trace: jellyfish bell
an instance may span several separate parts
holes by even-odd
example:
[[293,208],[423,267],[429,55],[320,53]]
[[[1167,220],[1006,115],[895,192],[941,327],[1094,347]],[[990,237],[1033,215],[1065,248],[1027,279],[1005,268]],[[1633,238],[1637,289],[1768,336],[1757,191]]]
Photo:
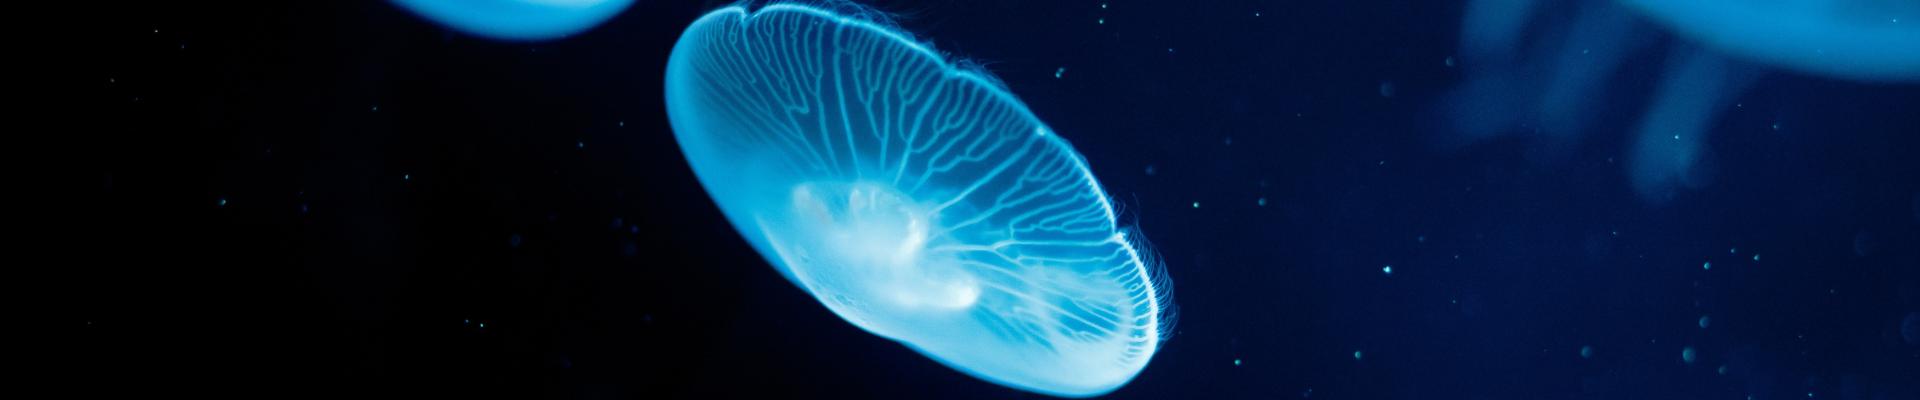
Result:
[[752,11],[736,5],[707,14],[686,29],[669,58],[665,83],[667,111],[677,141],[700,182],[733,226],[775,269],[843,319],[867,331],[898,342],[959,371],[1006,386],[1057,396],[1094,396],[1115,390],[1137,375],[1155,353],[1172,316],[1168,281],[1139,238],[1118,227],[1112,203],[1079,154],[991,76],[952,62],[862,10],[828,11],[806,5],[772,4]]
[[550,40],[582,32],[608,20],[631,5],[634,0],[391,0],[396,4],[416,14],[449,28],[470,34],[501,40],[524,41]]
[[1920,3],[1908,1],[1834,0],[1750,1],[1690,0],[1621,0],[1623,4],[1676,33],[1735,57],[1815,75],[1862,81],[1920,81],[1920,23]]

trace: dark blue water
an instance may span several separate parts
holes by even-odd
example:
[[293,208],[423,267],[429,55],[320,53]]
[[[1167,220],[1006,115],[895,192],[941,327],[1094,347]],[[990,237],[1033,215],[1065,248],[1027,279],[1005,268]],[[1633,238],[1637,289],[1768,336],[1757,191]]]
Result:
[[[1150,239],[1173,277],[1180,324],[1144,372],[1109,398],[1558,399],[1914,399],[1920,391],[1920,84],[1829,78],[1735,59],[1741,80],[1715,105],[1684,183],[1652,194],[1636,188],[1636,146],[1678,55],[1712,50],[1632,17],[1618,68],[1581,78],[1602,89],[1551,112],[1578,116],[1577,134],[1544,133],[1531,97],[1463,116],[1458,93],[1487,64],[1461,56],[1463,4],[1444,2],[901,1],[870,4],[937,49],[982,64],[1085,157],[1127,218]],[[382,1],[127,5],[93,11],[77,41],[72,94],[89,117],[69,121],[85,143],[63,202],[79,210],[56,236],[72,261],[58,266],[73,343],[57,372],[92,384],[80,393],[199,393],[275,397],[293,394],[514,398],[1041,398],[969,377],[844,322],[782,278],[730,228],[686,165],[664,116],[662,69],[680,29],[719,3],[642,0],[600,28],[555,42],[497,42],[446,30]],[[1565,30],[1579,10],[1548,10],[1523,32],[1520,53],[1539,59],[1586,49]],[[1499,130],[1476,139],[1460,125],[1497,119]],[[1552,76],[1563,64],[1542,63],[1520,76]]]

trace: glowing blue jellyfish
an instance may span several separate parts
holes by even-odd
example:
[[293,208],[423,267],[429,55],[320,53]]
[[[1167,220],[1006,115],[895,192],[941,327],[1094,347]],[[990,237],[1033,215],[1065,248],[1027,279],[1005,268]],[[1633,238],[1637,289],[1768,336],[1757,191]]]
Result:
[[475,35],[506,40],[539,40],[554,39],[584,31],[609,19],[632,4],[633,0],[392,0],[397,4],[413,12],[450,28]]
[[1822,77],[1870,82],[1920,82],[1920,23],[1920,3],[1904,1],[1823,0],[1730,1],[1718,0],[1633,0],[1574,2],[1519,0],[1478,0],[1468,3],[1462,27],[1460,62],[1467,67],[1467,82],[1444,101],[1463,143],[1514,132],[1539,138],[1548,157],[1567,152],[1598,115],[1610,114],[1595,102],[1619,87],[1606,82],[1625,63],[1658,46],[1658,33],[1644,28],[1657,25],[1685,40],[1666,47],[1665,69],[1639,122],[1628,169],[1634,190],[1646,201],[1660,204],[1684,189],[1702,186],[1711,180],[1706,137],[1719,115],[1772,67]]
[[752,12],[737,6],[714,11],[691,24],[674,47],[665,76],[668,114],[680,146],[703,185],[734,226],[776,269],[850,323],[908,346],[959,371],[1011,387],[1059,396],[1093,396],[1117,389],[1143,369],[1162,340],[1167,281],[1133,236],[1116,226],[1113,206],[1078,154],[987,74],[950,65],[938,53],[876,20],[794,5],[771,5]]

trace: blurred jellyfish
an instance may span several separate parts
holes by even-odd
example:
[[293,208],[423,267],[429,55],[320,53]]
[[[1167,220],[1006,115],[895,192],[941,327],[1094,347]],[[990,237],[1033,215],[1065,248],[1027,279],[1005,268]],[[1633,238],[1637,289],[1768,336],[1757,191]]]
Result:
[[776,4],[753,11],[737,6],[714,11],[690,25],[673,49],[666,76],[668,115],[677,139],[696,175],[735,228],[781,273],[851,324],[906,345],[957,370],[1010,387],[1059,396],[1094,396],[1112,391],[1138,375],[1156,351],[1171,316],[1166,277],[1136,236],[1117,226],[1113,207],[1081,156],[988,74],[949,63],[932,49],[859,9],[845,15],[808,6]]
[[1468,79],[1444,100],[1443,110],[1452,120],[1456,134],[1439,140],[1445,146],[1460,146],[1503,134],[1522,133],[1534,137],[1538,157],[1556,158],[1579,141],[1595,115],[1604,115],[1603,101],[1612,85],[1606,82],[1623,63],[1661,43],[1651,26],[1661,26],[1687,40],[1667,47],[1662,76],[1639,122],[1627,166],[1634,190],[1647,202],[1665,202],[1683,189],[1705,185],[1713,176],[1703,146],[1717,116],[1764,73],[1766,65],[1831,78],[1875,82],[1920,82],[1920,25],[1902,19],[1920,19],[1920,2],[1845,0],[1750,1],[1684,0],[1620,0],[1612,2],[1558,2],[1519,0],[1476,0],[1467,4],[1457,58]]
[[501,40],[530,41],[555,39],[587,30],[609,19],[632,4],[634,0],[391,0],[396,4],[423,17],[450,28],[470,34]]
[[1920,2],[1892,0],[1817,0],[1773,1],[1674,0],[1620,0],[1623,4],[1678,34],[1730,56],[1809,74],[1859,81],[1920,81],[1920,29],[1912,18],[1920,18]]

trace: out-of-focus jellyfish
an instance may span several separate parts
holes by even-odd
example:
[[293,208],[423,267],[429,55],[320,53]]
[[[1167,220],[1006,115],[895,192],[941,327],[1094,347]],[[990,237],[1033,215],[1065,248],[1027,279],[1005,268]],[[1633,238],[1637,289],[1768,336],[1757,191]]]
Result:
[[737,230],[781,273],[851,324],[906,345],[957,370],[1010,387],[1059,396],[1092,396],[1115,390],[1141,371],[1155,352],[1169,323],[1168,281],[1136,236],[1118,226],[1111,202],[1078,153],[987,73],[956,65],[870,13],[778,4],[752,11],[736,6],[713,11],[690,25],[672,50],[665,81],[669,118],[681,149],[704,187]]
[[530,41],[555,39],[587,30],[609,19],[632,4],[634,0],[391,0],[396,4],[421,16],[447,27],[467,33],[502,40]]
[[1623,63],[1659,43],[1655,25],[1689,40],[1669,46],[1664,63],[1666,67],[1636,128],[1638,134],[1627,162],[1632,185],[1644,201],[1661,203],[1683,188],[1701,186],[1712,176],[1701,160],[1706,137],[1718,115],[1766,71],[1765,65],[1830,78],[1875,82],[1920,82],[1920,23],[1920,3],[1899,1],[1835,0],[1718,1],[1712,0],[1629,0],[1582,2],[1515,0],[1477,0],[1467,4],[1457,63],[1466,68],[1467,80],[1446,99],[1443,107],[1454,122],[1456,134],[1441,143],[1460,145],[1503,134],[1523,133],[1539,139],[1537,148],[1550,159],[1577,143],[1595,115],[1604,113],[1596,99],[1604,99],[1611,85],[1607,81]]

